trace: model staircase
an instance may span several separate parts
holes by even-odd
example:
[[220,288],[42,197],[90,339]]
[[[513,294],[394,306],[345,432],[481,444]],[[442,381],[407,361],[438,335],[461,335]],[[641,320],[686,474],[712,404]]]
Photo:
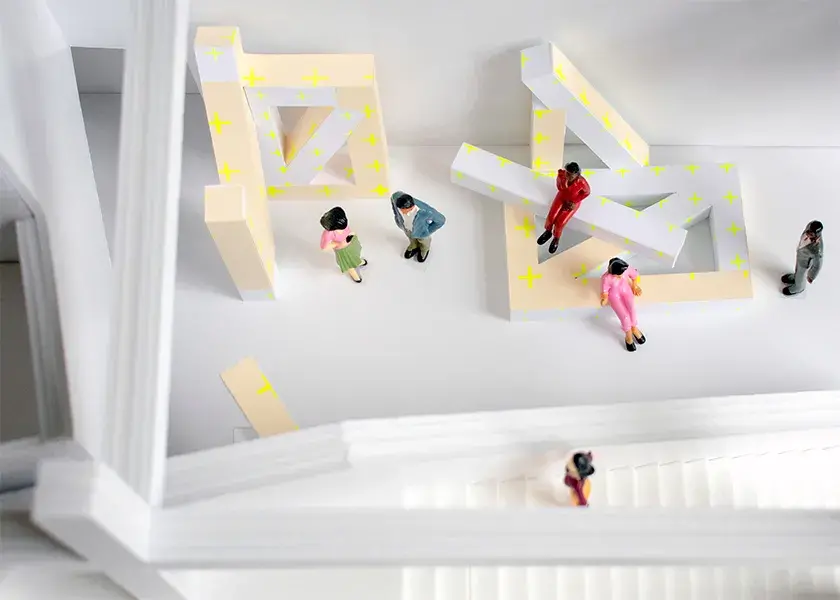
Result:
[[[840,568],[789,570],[733,567],[729,568],[490,567],[404,568],[403,572],[403,600],[718,600],[826,598],[840,596]],[[607,457],[595,450],[596,473],[593,480],[590,504],[594,507],[697,507],[840,508],[840,446],[801,450],[645,463],[645,452],[606,452]],[[406,487],[403,494],[406,509],[456,508],[557,507],[568,502],[568,491],[560,485],[555,499],[554,486],[545,476],[483,481],[466,484],[451,481]],[[623,453],[628,460],[621,465]]]

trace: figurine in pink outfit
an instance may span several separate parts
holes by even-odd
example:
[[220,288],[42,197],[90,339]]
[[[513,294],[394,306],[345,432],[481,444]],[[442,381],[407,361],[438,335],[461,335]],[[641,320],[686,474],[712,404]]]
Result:
[[635,296],[640,296],[642,292],[639,282],[640,277],[638,271],[622,259],[616,257],[609,260],[607,271],[601,276],[601,307],[609,304],[619,319],[622,329],[625,333],[625,341],[626,349],[631,352],[636,350],[636,343],[644,345],[646,338],[637,327],[637,316],[635,306]]

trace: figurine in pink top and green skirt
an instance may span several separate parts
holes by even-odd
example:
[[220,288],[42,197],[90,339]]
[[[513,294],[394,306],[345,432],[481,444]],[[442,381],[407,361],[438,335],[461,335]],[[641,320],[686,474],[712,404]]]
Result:
[[638,271],[622,259],[616,257],[609,260],[607,271],[601,276],[601,307],[609,304],[619,319],[622,329],[625,334],[625,344],[627,351],[636,351],[636,342],[640,345],[645,343],[646,338],[638,328],[634,297],[642,295],[642,290],[639,284],[640,277]]
[[340,207],[334,207],[321,217],[320,223],[324,230],[321,235],[320,246],[323,251],[334,251],[337,265],[342,273],[347,273],[354,282],[361,283],[362,279],[357,269],[367,266],[368,262],[361,256],[362,247],[358,237],[350,229],[345,211]]

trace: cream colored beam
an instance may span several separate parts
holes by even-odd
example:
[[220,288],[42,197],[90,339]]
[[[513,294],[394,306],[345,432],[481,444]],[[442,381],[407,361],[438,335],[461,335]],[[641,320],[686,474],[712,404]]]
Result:
[[261,438],[289,432],[298,429],[274,388],[253,358],[247,358],[220,374],[223,382],[243,412],[253,428]]

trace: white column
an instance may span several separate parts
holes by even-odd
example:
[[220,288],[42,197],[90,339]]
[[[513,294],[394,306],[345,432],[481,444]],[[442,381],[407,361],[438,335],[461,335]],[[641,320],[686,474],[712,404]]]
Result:
[[103,458],[147,503],[160,505],[164,487],[170,379],[171,340],[180,184],[189,0],[131,0],[131,29],[127,46],[123,90],[116,227],[114,241],[115,291],[108,376],[108,405]]

